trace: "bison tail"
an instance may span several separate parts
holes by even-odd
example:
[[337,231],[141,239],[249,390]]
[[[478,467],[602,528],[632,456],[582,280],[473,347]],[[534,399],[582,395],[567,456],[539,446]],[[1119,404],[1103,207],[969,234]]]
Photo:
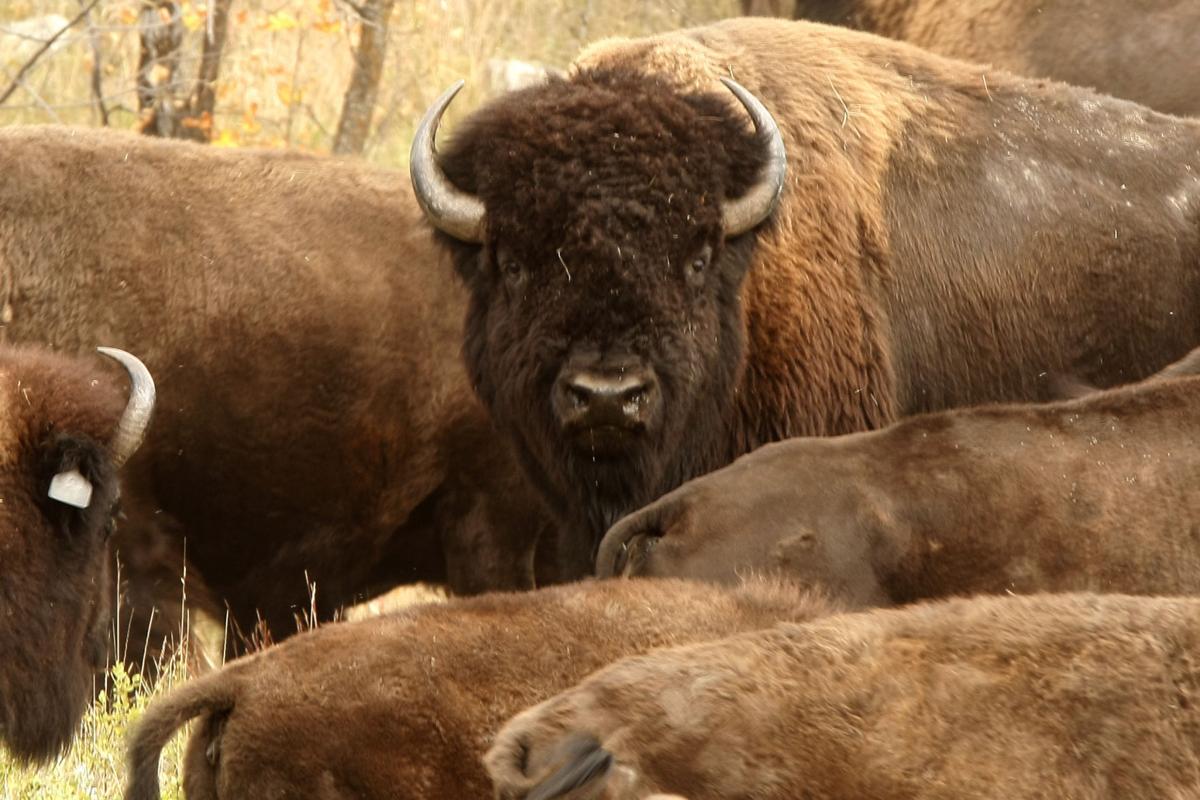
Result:
[[127,754],[129,779],[124,800],[160,800],[159,769],[160,754],[173,735],[188,721],[203,714],[226,712],[233,708],[240,684],[236,676],[236,665],[187,682],[164,698],[152,704],[131,734]]

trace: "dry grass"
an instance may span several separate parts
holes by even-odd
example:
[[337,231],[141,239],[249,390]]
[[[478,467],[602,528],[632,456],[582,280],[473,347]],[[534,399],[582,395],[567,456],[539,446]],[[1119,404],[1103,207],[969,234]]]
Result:
[[[51,764],[38,768],[23,767],[11,761],[0,750],[0,797],[4,800],[107,800],[121,797],[125,781],[124,744],[127,732],[156,697],[170,690],[186,679],[187,669],[183,659],[174,659],[162,665],[158,682],[151,692],[143,691],[140,676],[131,676],[119,665],[106,676],[105,686],[97,686],[97,698],[85,716],[80,732],[71,750],[64,756]],[[162,762],[163,800],[178,800],[183,798],[180,767],[185,741],[184,737],[176,737],[164,751]]]
[[[115,800],[123,794],[125,776],[124,751],[127,734],[150,703],[187,680],[190,669],[186,659],[178,656],[151,666],[151,672],[158,677],[153,688],[146,690],[139,675],[131,675],[119,664],[105,676],[104,685],[97,685],[96,699],[84,718],[79,735],[69,753],[49,765],[33,768],[21,766],[12,761],[0,749],[0,800]],[[439,587],[417,584],[401,587],[372,600],[344,610],[340,616],[349,620],[359,620],[419,604],[445,601],[447,594]],[[164,800],[182,800],[182,758],[187,737],[181,734],[173,738],[163,753],[160,770]],[[202,618],[192,620],[193,630],[182,633],[195,644],[197,656],[211,663],[219,662],[223,646],[224,626],[212,619]]]
[[[515,58],[563,67],[582,44],[608,35],[636,35],[697,24],[736,13],[737,0],[695,0],[663,3],[635,0],[398,0],[391,20],[389,51],[366,158],[381,163],[403,167],[415,118],[440,91],[461,76],[469,82],[459,109],[473,106],[486,95],[488,58]],[[356,16],[342,0],[234,0],[230,35],[220,77],[215,128],[221,144],[291,147],[323,152],[330,149],[352,63],[352,46],[357,36]],[[90,91],[92,49],[86,26],[63,35],[60,49],[47,56],[31,72],[23,87],[0,110],[0,124],[63,122],[74,124],[100,124]],[[92,18],[100,49],[104,91],[113,126],[129,128],[139,123],[134,90],[138,53],[136,26],[137,0],[101,0]],[[70,18],[81,9],[77,0],[6,0],[0,4],[0,24],[55,13]],[[207,5],[201,0],[181,0],[187,35],[181,76],[195,76]],[[31,43],[0,34],[0,87],[7,84],[31,49]]]

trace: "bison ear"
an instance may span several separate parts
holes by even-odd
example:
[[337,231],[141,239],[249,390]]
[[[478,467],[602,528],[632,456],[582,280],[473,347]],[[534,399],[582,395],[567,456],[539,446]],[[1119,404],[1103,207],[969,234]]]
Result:
[[64,536],[79,536],[92,531],[107,530],[109,519],[118,494],[116,471],[106,447],[87,436],[61,433],[54,435],[44,443],[39,471],[38,493],[45,515]]

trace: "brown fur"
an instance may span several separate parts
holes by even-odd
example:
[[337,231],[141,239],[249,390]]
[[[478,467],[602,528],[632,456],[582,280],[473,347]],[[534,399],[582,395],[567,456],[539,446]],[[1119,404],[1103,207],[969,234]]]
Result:
[[320,628],[192,682],[150,707],[131,740],[128,800],[156,799],[159,750],[188,718],[201,717],[189,744],[184,768],[188,800],[322,797],[329,800],[475,799],[486,796],[490,786],[479,760],[501,722],[521,708],[550,696],[617,658],[659,646],[698,641],[768,626],[779,620],[807,621],[830,611],[822,600],[783,584],[757,582],[732,590],[683,581],[587,582],[530,593],[489,595],[416,608],[393,616]]
[[65,351],[86,351],[101,342],[137,352],[157,378],[160,399],[154,428],[131,470],[127,494],[130,519],[117,542],[130,580],[125,601],[142,614],[129,628],[143,631],[149,606],[158,603],[159,632],[175,632],[184,544],[190,562],[188,600],[202,605],[201,575],[213,591],[218,619],[227,601],[245,631],[261,612],[277,639],[295,631],[294,608],[309,608],[307,580],[315,584],[319,615],[406,580],[444,581],[461,593],[532,586],[532,547],[545,522],[541,510],[467,383],[458,352],[465,295],[426,232],[404,176],[364,165],[286,153],[228,152],[116,133],[41,127],[0,130],[0,293],[7,341],[39,341]]
[[780,15],[846,26],[911,43],[938,53],[1033,77],[1048,78],[1091,88],[1172,114],[1200,115],[1200,50],[1194,45],[1200,35],[1200,5],[1188,0],[1002,0],[985,4],[940,0],[743,0],[744,13]]
[[[581,53],[569,79],[508,95],[470,117],[441,156],[447,173],[461,188],[478,193],[488,213],[485,246],[457,248],[457,265],[473,290],[464,350],[475,385],[565,527],[577,533],[567,556],[573,568],[588,563],[599,535],[617,516],[766,442],[799,435],[827,435],[880,427],[902,415],[978,402],[1045,398],[1048,372],[1068,372],[1105,385],[1141,377],[1200,342],[1200,126],[1076,88],[991,73],[985,87],[976,67],[867,34],[814,24],[747,18],[643,39],[602,41]],[[637,356],[659,370],[665,411],[623,457],[598,456],[568,439],[549,410],[553,381],[581,351]],[[730,74],[768,105],[780,125],[789,157],[787,185],[774,217],[750,235],[722,242],[715,201],[738,196],[758,163],[741,108],[716,78]],[[707,245],[713,251],[704,286],[693,292],[682,272]]]
[[[122,370],[101,368],[101,357],[77,358],[51,354],[41,349],[2,347],[0,351],[0,694],[0,743],[19,759],[43,760],[54,756],[68,745],[92,696],[95,673],[105,667],[109,653],[111,605],[116,589],[111,563],[110,537],[119,487],[107,445],[124,410],[127,380]],[[93,484],[90,507],[80,511],[46,496],[54,474],[76,468]]]
[[[863,798],[919,798],[923,800],[1073,798],[1100,800],[1195,797],[1200,788],[1200,663],[1200,600],[1086,595],[1042,595],[1033,597],[985,597],[842,616],[653,653],[616,662],[570,690],[516,717],[500,733],[485,760],[500,800],[566,797],[630,800],[666,790],[695,800],[745,798],[760,800],[859,800]],[[577,795],[534,788],[574,773],[584,759],[609,765],[593,771]],[[560,742],[591,738],[591,750],[575,745],[575,758],[560,766]]]
[[958,409],[904,420],[883,431],[826,439],[799,439],[770,445],[685,485],[617,524],[603,549],[599,569],[608,571],[614,543],[631,540],[630,573],[732,582],[748,572],[776,573],[822,587],[850,603],[875,605],[982,592],[1109,591],[1137,594],[1200,594],[1200,380],[1200,350],[1139,384],[1056,403]]

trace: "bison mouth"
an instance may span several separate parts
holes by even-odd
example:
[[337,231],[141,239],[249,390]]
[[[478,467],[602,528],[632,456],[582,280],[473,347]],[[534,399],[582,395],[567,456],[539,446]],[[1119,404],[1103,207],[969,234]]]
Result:
[[570,427],[567,432],[572,445],[581,456],[607,460],[628,457],[643,437],[645,427],[614,424],[598,424],[600,425]]

